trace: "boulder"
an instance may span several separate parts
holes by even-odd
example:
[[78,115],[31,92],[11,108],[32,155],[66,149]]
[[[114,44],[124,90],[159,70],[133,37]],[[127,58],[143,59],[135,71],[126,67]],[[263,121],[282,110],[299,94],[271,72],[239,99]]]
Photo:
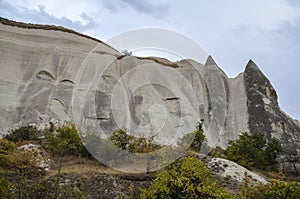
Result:
[[237,164],[236,163],[226,159],[220,158],[209,158],[210,160],[206,163],[208,167],[211,171],[215,178],[222,183],[227,187],[233,189],[238,189],[243,183],[246,176],[250,179],[252,183],[256,184],[260,183],[262,184],[266,184],[268,183],[267,179]]

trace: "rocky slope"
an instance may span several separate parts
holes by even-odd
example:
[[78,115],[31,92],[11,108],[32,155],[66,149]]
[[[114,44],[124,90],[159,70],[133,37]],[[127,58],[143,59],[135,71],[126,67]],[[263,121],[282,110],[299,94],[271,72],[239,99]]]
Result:
[[[183,60],[175,63],[159,58],[140,58],[132,56],[124,56],[113,48],[100,41],[61,27],[36,25],[31,25],[8,21],[1,18],[0,31],[0,131],[4,133],[13,127],[30,123],[43,123],[53,119],[62,121],[75,119],[73,113],[78,107],[74,106],[74,96],[79,98],[77,104],[82,105],[85,109],[83,114],[86,119],[98,122],[104,133],[108,133],[113,129],[123,126],[129,126],[131,130],[142,131],[153,130],[159,133],[161,121],[166,121],[163,130],[167,132],[183,131],[192,127],[199,118],[204,118],[204,129],[210,145],[226,147],[229,140],[238,138],[239,131],[266,133],[267,138],[275,137],[281,140],[286,150],[286,156],[282,158],[284,168],[292,171],[299,170],[300,142],[300,123],[286,115],[279,107],[275,89],[253,61],[249,61],[244,72],[233,78],[228,78],[224,72],[220,69],[210,55],[204,65],[191,60]],[[172,138],[183,135],[165,134],[157,134],[157,139],[162,142],[166,142]],[[130,99],[115,98],[116,87],[125,90]],[[86,64],[90,69],[82,72],[82,64],[86,56],[90,56],[91,63]],[[91,88],[86,86],[97,78],[98,82],[91,93],[86,92]],[[88,109],[90,103],[95,103],[94,110]],[[128,109],[119,105],[124,103],[130,104]],[[97,76],[99,70],[103,70],[101,76]],[[161,79],[157,78],[157,74],[163,74]],[[146,126],[150,122],[158,125]],[[78,92],[74,94],[74,84]],[[179,124],[182,118],[185,124]],[[125,119],[117,116],[126,115]],[[144,85],[136,88],[137,84]],[[165,82],[163,87],[160,81]],[[153,81],[158,83],[150,85]],[[197,114],[192,113],[195,109]]]

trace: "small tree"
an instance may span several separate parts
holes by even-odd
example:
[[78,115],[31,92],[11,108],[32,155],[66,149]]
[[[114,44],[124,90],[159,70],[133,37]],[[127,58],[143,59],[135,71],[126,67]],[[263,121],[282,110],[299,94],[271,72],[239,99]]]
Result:
[[240,135],[238,140],[230,140],[229,145],[226,151],[226,155],[228,159],[234,161],[243,166],[248,167],[255,167],[261,169],[266,169],[270,168],[274,169],[274,165],[276,164],[276,159],[278,155],[282,150],[281,143],[275,138],[273,138],[267,143],[263,134],[257,133],[249,134],[245,132]]
[[281,152],[283,152],[283,149],[279,140],[275,138],[272,138],[268,143],[265,149],[265,157],[269,167],[273,170],[275,165],[277,164],[277,163],[276,159]]
[[205,135],[203,133],[203,121],[205,120],[199,120],[201,121],[197,122],[196,126],[196,130],[194,131],[195,137],[191,145],[191,148],[198,152],[199,152],[203,142],[205,141]]
[[195,131],[192,132],[185,135],[184,136],[180,141],[182,143],[188,144],[191,140],[192,139],[193,139],[191,145],[190,144],[190,149],[193,150],[197,152],[199,152],[202,145],[205,140],[205,136],[203,132],[203,121],[204,121],[203,119],[198,122],[197,122]]

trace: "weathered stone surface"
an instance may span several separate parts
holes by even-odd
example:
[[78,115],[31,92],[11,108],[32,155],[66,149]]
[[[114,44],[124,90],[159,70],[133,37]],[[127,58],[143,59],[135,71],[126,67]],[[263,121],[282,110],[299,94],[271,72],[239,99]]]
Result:
[[224,186],[233,190],[238,190],[238,189],[243,183],[245,176],[246,174],[250,180],[251,178],[251,182],[256,184],[260,183],[263,184],[267,184],[268,180],[261,176],[239,165],[232,161],[221,158],[213,158],[208,156],[200,157],[202,156],[198,157],[204,162],[211,171],[211,173],[217,181],[221,182]]
[[258,67],[254,62],[250,60],[246,67],[244,74],[244,81],[245,87],[247,94],[247,100],[249,119],[248,121],[250,132],[258,132],[265,133],[268,139],[274,137],[280,140],[284,147],[285,151],[285,157],[279,160],[283,162],[283,169],[288,170],[299,173],[300,169],[299,156],[300,158],[300,126],[298,121],[294,120],[283,112],[280,108],[278,104],[277,98],[278,98],[275,90],[268,79],[265,77]]
[[[99,42],[80,36],[60,31],[36,29],[28,29],[9,26],[0,24],[0,64],[1,68],[0,79],[0,129],[2,132],[16,125],[39,122],[42,120],[47,120],[52,117],[63,120],[70,120],[70,103],[72,95],[72,91],[77,71],[84,58]],[[105,44],[99,44],[103,46],[102,51],[109,53],[119,53],[114,50]]]
[[[240,131],[265,133],[268,139],[275,137],[281,140],[286,150],[286,156],[281,159],[284,163],[290,162],[289,169],[299,168],[300,144],[300,125],[298,121],[292,119],[281,110],[277,101],[277,95],[270,82],[253,62],[249,61],[244,72],[233,78],[228,78],[224,72],[218,67],[213,58],[209,57],[204,65],[191,60],[184,60],[174,63],[168,63],[165,59],[153,58],[139,58],[131,56],[123,56],[114,49],[99,41],[76,34],[59,30],[29,29],[0,24],[0,132],[5,133],[8,129],[25,124],[46,122],[51,119],[62,120],[73,120],[72,110],[78,107],[72,107],[72,97],[78,71],[85,57],[91,52],[94,61],[89,70],[82,73],[82,86],[77,89],[84,94],[89,90],[88,84],[100,77],[95,77],[96,71],[100,69],[105,69],[95,90],[86,99],[82,98],[82,106],[87,107],[95,103],[95,110],[85,109],[85,116],[100,123],[101,128],[108,133],[112,130],[123,125],[140,132],[151,129],[154,133],[161,131],[160,125],[166,121],[164,128],[170,132],[183,131],[176,134],[157,134],[160,142],[169,142],[185,133],[184,129],[193,128],[197,119],[193,113],[182,112],[181,106],[190,110],[195,109],[204,120],[204,128],[209,144],[213,146],[217,145],[226,148],[228,140],[237,138]],[[125,100],[121,98],[114,99],[116,85],[125,90],[130,98]],[[135,86],[144,80],[153,81],[165,81],[167,86],[156,84],[147,84],[135,89]],[[127,115],[126,119],[119,118],[118,110]],[[140,66],[150,67],[139,72]],[[186,92],[190,84],[193,92]],[[124,108],[124,104],[129,104],[128,108]],[[96,45],[99,45],[97,49],[93,50]],[[174,79],[174,74],[179,75]],[[115,104],[119,107],[111,106]]]

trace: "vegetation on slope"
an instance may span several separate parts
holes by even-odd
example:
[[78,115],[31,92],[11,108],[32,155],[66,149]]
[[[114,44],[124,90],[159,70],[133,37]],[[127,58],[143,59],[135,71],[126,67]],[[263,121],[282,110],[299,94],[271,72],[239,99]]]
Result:
[[175,162],[166,168],[163,172],[159,174],[150,187],[146,189],[142,189],[141,198],[148,199],[164,198],[168,199],[177,198],[224,198],[233,198],[233,196],[226,192],[223,188],[219,188],[211,177],[209,169],[205,167],[203,163],[194,156],[188,156],[184,158]]
[[[4,172],[0,172],[0,198],[84,198],[84,194],[89,193],[80,191],[80,184],[76,181],[71,180],[66,183],[65,178],[61,175],[59,166],[56,174],[50,177],[46,172],[41,172],[39,154],[35,151],[20,150],[19,146],[30,143],[40,144],[40,137],[45,137],[45,143],[40,145],[46,152],[50,152],[52,160],[59,159],[69,156],[78,158],[80,156],[86,158],[83,162],[88,162],[81,167],[72,171],[77,176],[89,166],[93,160],[84,146],[79,136],[76,128],[74,124],[67,123],[58,127],[51,126],[43,130],[39,130],[35,127],[31,126],[21,127],[10,132],[4,139],[0,139],[0,167]],[[141,198],[243,198],[300,198],[300,187],[298,182],[288,182],[277,180],[273,180],[268,184],[264,185],[255,183],[245,175],[244,182],[239,191],[235,196],[228,193],[213,179],[208,168],[197,157],[197,153],[193,152],[194,155],[186,155],[175,162],[160,172],[151,184],[150,180],[147,187],[141,186]],[[251,168],[255,167],[270,170],[276,170],[276,159],[282,148],[278,140],[272,138],[268,143],[261,134],[251,134],[243,133],[237,141],[230,141],[230,145],[225,153],[227,157],[239,163]],[[110,136],[109,140],[121,149],[136,153],[145,153],[160,149],[162,146],[155,143],[153,137],[147,138],[138,138],[128,134],[125,130],[119,129]],[[179,141],[184,142],[193,138],[190,150],[198,152],[202,144],[205,140],[202,127],[203,121],[197,123],[195,131],[186,135]],[[137,185],[132,182],[126,189],[127,194],[115,193],[122,198],[137,198],[140,193],[136,191],[140,185]],[[143,178],[154,174],[144,174],[137,178],[129,177],[132,180]],[[222,155],[223,151],[219,149],[215,149],[213,154]],[[100,167],[94,167],[91,171],[95,172]],[[125,177],[125,174],[119,174],[122,176],[119,180]]]
[[126,150],[133,153],[145,153],[152,152],[156,150],[160,149],[164,146],[158,144],[154,142],[154,137],[152,136],[148,138],[140,137],[136,137],[127,133],[126,130],[121,129],[117,129],[119,130],[114,131],[112,135],[108,139],[116,146],[122,149],[122,150]]
[[83,144],[75,126],[75,124],[71,123],[67,123],[62,126],[57,128],[55,134],[53,133],[46,135],[46,142],[47,140],[46,148],[50,150],[54,155],[61,155],[59,156],[66,155],[80,155],[84,157],[85,156],[90,156],[89,152],[88,152]]
[[256,185],[250,180],[246,174],[244,179],[243,184],[240,188],[240,192],[238,193],[237,198],[246,199],[268,199],[272,198],[289,199],[293,199],[300,198],[300,182],[290,181],[275,180],[275,179],[271,180],[271,182],[265,185],[260,184]]
[[245,132],[240,135],[238,140],[233,140],[229,141],[229,145],[226,152],[227,159],[231,160],[247,168],[255,167],[255,168],[267,170],[275,170],[277,162],[276,159],[281,152],[283,152],[283,149],[279,140],[275,138],[271,138],[271,139],[268,143],[263,134],[259,133],[255,133],[249,134]]

